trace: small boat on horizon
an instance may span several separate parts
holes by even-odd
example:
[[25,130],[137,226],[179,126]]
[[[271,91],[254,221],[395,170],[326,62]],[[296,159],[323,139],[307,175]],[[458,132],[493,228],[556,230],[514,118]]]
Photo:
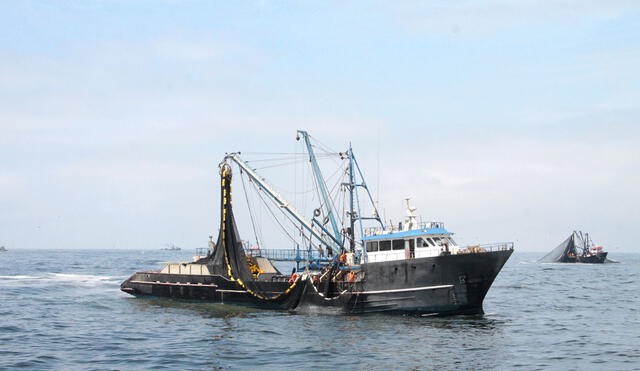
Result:
[[9,251],[4,247],[6,246],[0,246],[0,252],[4,252]]
[[537,262],[544,263],[579,263],[600,264],[608,261],[607,256],[608,254],[601,245],[595,245],[588,234],[581,231],[574,231],[571,235],[559,245]]
[[160,250],[171,251],[180,251],[181,249],[181,248],[173,244],[167,244],[165,248],[161,248]]

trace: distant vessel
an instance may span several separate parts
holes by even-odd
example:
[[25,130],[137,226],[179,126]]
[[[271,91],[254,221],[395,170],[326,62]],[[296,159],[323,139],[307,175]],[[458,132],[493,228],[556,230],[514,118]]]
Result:
[[[219,303],[241,304],[253,307],[302,311],[327,311],[343,313],[389,312],[423,314],[483,314],[482,303],[494,280],[513,251],[513,243],[507,242],[487,245],[459,246],[442,222],[421,222],[407,200],[407,215],[403,223],[383,223],[350,147],[344,152],[327,151],[324,155],[344,161],[336,174],[344,174],[335,188],[343,191],[342,213],[335,205],[340,193],[333,198],[319,167],[309,135],[299,130],[297,139],[303,138],[308,156],[303,160],[310,165],[320,206],[305,216],[285,199],[237,153],[227,154],[220,165],[221,197],[220,229],[217,242],[210,241],[206,256],[197,255],[192,263],[169,263],[160,270],[137,272],[121,284],[121,290],[135,296],[154,296],[203,300]],[[286,216],[304,237],[305,245],[293,250],[251,248],[240,239],[232,205],[232,164],[239,168],[237,175],[243,183],[246,176],[260,196],[269,198],[273,207]],[[374,208],[373,216],[362,216],[358,189],[362,189]],[[298,268],[289,274],[282,274],[270,261],[298,262]],[[365,220],[377,225],[365,229]]]
[[549,253],[539,260],[539,262],[554,263],[584,263],[599,264],[607,261],[607,253],[602,246],[596,246],[591,239],[588,233],[584,233],[581,231],[574,231],[569,237]]
[[176,246],[173,244],[167,244],[166,247],[161,249],[161,250],[174,251],[180,251],[181,249],[181,248]]
[[0,246],[0,252],[4,252],[8,251],[4,246]]

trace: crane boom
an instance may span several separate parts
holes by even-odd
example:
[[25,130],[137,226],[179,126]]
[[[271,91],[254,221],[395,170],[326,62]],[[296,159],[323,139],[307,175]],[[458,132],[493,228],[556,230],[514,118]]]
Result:
[[307,131],[299,130],[296,132],[303,137],[307,150],[309,156],[309,160],[312,166],[313,173],[316,179],[316,182],[320,191],[324,206],[327,211],[327,218],[329,219],[335,237],[334,239],[338,241],[342,241],[342,237],[334,213],[331,199],[328,191],[314,152]]
[[339,249],[342,247],[335,241],[329,240],[315,229],[313,225],[309,222],[285,199],[270,185],[252,169],[240,158],[238,153],[232,153],[225,156],[225,160],[229,159],[238,165],[241,169],[245,171],[250,178],[257,183],[276,204],[290,215],[323,244],[335,248]]

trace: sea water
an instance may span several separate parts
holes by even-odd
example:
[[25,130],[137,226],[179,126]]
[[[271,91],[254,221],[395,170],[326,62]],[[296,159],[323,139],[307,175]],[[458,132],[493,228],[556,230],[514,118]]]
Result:
[[136,270],[159,269],[165,261],[190,261],[192,251],[173,251],[17,250],[0,253],[0,369],[121,370],[148,369],[310,369],[483,369],[640,370],[640,254],[616,254],[612,257],[622,263],[601,265],[539,264],[535,262],[539,255],[515,252],[495,281],[485,300],[485,315],[442,317],[386,315],[314,315],[249,309],[235,306],[161,299],[137,299],[119,291],[119,284]]

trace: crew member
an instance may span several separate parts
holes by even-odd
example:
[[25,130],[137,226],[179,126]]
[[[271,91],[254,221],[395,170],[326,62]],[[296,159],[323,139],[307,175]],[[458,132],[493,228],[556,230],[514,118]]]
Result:
[[348,281],[350,282],[354,282],[355,280],[356,275],[355,272],[351,271],[350,271],[347,276]]
[[342,265],[346,265],[347,260],[347,256],[346,253],[344,253],[340,255],[339,260],[340,264]]
[[214,237],[210,235],[209,238],[208,246],[210,254],[211,255],[215,249],[215,244],[212,239]]

